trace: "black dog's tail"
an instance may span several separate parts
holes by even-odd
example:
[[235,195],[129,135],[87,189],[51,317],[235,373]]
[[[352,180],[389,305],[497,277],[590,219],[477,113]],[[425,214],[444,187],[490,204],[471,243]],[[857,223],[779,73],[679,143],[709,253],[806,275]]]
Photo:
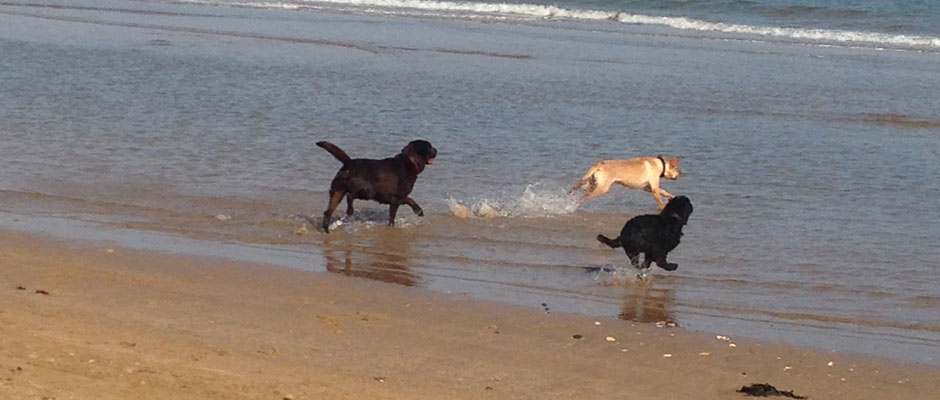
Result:
[[621,245],[620,238],[611,239],[601,234],[599,234],[596,238],[597,238],[597,240],[606,245],[612,248],[616,248],[621,247]]
[[335,145],[327,141],[320,141],[315,144],[320,147],[325,149],[337,159],[345,165],[352,160],[344,151]]

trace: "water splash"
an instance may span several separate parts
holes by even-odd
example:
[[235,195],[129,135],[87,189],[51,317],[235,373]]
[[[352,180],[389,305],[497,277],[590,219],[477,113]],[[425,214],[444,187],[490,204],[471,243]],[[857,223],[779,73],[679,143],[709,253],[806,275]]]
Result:
[[536,217],[542,217],[573,213],[576,208],[576,198],[567,196],[565,189],[558,184],[538,182],[526,186],[522,194],[508,200],[497,198],[486,198],[468,201],[461,201],[451,197],[446,200],[452,214],[457,218]]
[[653,280],[653,275],[650,268],[636,268],[628,266],[606,266],[600,268],[594,272],[594,280],[603,286],[620,286],[643,285],[650,284]]

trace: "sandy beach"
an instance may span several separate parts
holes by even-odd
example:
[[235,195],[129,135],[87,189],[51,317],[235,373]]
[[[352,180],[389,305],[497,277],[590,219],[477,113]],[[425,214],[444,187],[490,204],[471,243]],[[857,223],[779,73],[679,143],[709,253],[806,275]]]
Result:
[[766,383],[814,399],[928,399],[940,392],[939,368],[728,338],[641,323],[532,309],[470,299],[459,293],[446,294],[327,273],[318,273],[214,259],[108,247],[105,243],[66,241],[40,235],[3,231],[0,240],[0,399],[459,399],[494,398],[571,399],[729,399],[746,397],[735,391],[745,384]]

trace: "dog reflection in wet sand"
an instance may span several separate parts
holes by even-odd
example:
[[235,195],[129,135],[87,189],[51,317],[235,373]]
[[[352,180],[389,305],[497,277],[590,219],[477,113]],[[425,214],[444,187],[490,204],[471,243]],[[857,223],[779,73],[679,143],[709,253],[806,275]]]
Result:
[[[644,277],[653,262],[666,271],[675,271],[679,265],[667,262],[667,254],[678,246],[682,233],[682,228],[686,225],[693,210],[692,202],[686,196],[678,196],[669,201],[663,210],[658,214],[639,215],[627,221],[618,237],[611,239],[601,234],[597,235],[597,240],[612,248],[622,247],[634,268]],[[639,259],[640,252],[646,256],[641,266]]]

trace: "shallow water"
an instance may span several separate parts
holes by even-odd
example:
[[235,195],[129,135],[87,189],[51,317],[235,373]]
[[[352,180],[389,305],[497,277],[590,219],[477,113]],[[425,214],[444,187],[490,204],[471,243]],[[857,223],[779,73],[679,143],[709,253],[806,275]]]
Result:
[[[91,221],[108,227],[162,232],[290,254],[291,266],[456,292],[562,312],[580,312],[644,322],[674,320],[685,328],[940,364],[940,207],[940,156],[940,55],[935,51],[838,46],[810,41],[785,42],[598,21],[477,20],[465,17],[384,16],[364,11],[280,10],[146,2],[86,1],[57,7],[0,4],[0,210],[12,215]],[[662,183],[670,193],[688,195],[696,206],[680,246],[669,257],[680,266],[674,273],[655,269],[646,280],[636,280],[621,252],[605,248],[592,239],[599,233],[614,235],[629,217],[657,210],[648,193],[614,188],[609,195],[575,210],[565,191],[595,160],[661,154],[681,156],[682,178]],[[358,201],[356,214],[328,236],[315,231],[337,161],[313,143],[328,138],[355,157],[390,157],[413,138],[428,138],[440,152],[436,163],[423,172],[412,195],[429,215],[419,219],[403,208],[396,228],[386,228],[386,207]],[[492,209],[497,217],[454,218],[453,205]]]

